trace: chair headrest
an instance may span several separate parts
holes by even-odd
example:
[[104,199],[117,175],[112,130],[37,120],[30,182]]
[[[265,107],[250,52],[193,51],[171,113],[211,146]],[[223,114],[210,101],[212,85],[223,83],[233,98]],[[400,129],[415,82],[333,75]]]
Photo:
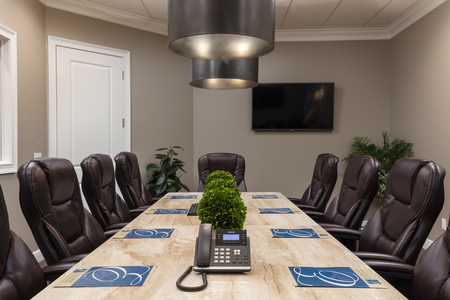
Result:
[[[390,190],[393,196],[399,201],[405,204],[410,204],[411,202],[416,182],[417,176],[420,172],[429,172],[431,177],[431,170],[425,167],[429,164],[434,164],[432,161],[415,158],[403,158],[397,160],[391,170],[389,174],[388,183],[390,187],[387,191]],[[425,187],[425,191],[428,189]]]
[[107,186],[114,182],[115,178],[114,177],[114,168],[112,160],[109,155],[101,154],[92,154],[83,161],[88,164],[90,170],[97,173],[91,174],[95,177],[99,176],[102,188]]
[[[370,156],[364,155],[361,156],[358,156],[352,157],[349,161],[347,166],[345,170],[343,181],[347,186],[348,187],[354,190],[356,190],[358,187],[359,180],[364,178],[361,176],[361,172],[364,167],[366,163],[368,163],[374,159]],[[366,179],[365,176],[364,179]]]

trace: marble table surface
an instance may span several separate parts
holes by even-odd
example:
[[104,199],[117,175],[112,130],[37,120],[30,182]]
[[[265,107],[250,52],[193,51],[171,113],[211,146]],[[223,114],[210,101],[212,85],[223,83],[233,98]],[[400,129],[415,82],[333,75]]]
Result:
[[[149,265],[156,266],[147,283],[141,287],[91,287],[63,288],[54,286],[66,277],[67,272],[37,295],[34,299],[62,299],[67,300],[78,299],[246,299],[328,299],[405,299],[396,289],[391,286],[336,240],[332,237],[324,239],[282,238],[272,238],[270,228],[282,228],[289,229],[319,226],[303,212],[292,214],[260,214],[258,208],[289,208],[299,211],[282,193],[265,193],[242,193],[242,198],[248,209],[244,226],[251,241],[251,272],[236,274],[208,274],[208,285],[205,290],[198,292],[184,292],[177,289],[176,284],[177,279],[188,267],[193,265],[196,239],[200,222],[197,216],[189,216],[181,214],[163,215],[144,213],[132,221],[125,229],[175,228],[170,239],[119,239],[111,238],[75,266],[71,270],[96,266],[136,266]],[[322,267],[354,267],[365,268],[384,284],[385,289],[363,288],[325,288],[295,287],[287,266]],[[197,203],[201,197],[201,193],[172,193],[166,195],[149,209],[167,208],[188,209],[192,203]],[[182,283],[186,286],[197,286],[202,283],[201,274],[193,272]],[[197,195],[198,199],[170,199],[172,195]],[[251,195],[278,195],[276,199],[253,199]]]

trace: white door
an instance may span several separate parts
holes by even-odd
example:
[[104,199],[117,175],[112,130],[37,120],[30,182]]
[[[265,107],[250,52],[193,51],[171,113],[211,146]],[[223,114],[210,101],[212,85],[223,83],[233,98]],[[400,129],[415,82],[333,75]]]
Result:
[[122,151],[130,151],[129,100],[129,78],[125,79],[129,74],[129,52],[101,47],[95,49],[95,45],[78,44],[74,42],[50,37],[49,42],[49,156],[69,159],[73,163],[80,183],[82,176],[80,164],[82,160],[91,154],[97,153],[108,154],[113,158],[116,154]]
[[73,163],[80,179],[81,172],[80,165],[82,160],[91,154],[96,153],[109,154],[112,158],[123,149],[123,103],[122,99],[123,91],[122,81],[123,63],[121,58],[113,56],[62,47],[57,47],[57,156],[69,159]]

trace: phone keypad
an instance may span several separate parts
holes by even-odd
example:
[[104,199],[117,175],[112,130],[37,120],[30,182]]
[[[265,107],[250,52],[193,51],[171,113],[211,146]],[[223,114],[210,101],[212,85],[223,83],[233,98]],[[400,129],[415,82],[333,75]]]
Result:
[[249,263],[249,257],[248,248],[219,248],[215,247],[214,250],[214,255],[213,260],[214,264],[236,264],[240,265]]

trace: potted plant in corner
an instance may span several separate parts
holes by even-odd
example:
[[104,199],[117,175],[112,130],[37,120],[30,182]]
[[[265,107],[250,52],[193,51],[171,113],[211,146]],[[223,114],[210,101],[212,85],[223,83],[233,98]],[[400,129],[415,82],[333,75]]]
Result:
[[198,214],[199,218],[202,223],[211,223],[214,229],[242,229],[246,218],[247,208],[243,203],[239,189],[233,176],[228,172],[218,170],[213,172],[208,176],[202,198],[199,203],[198,210]]
[[185,163],[174,156],[178,155],[174,149],[180,149],[185,150],[179,146],[174,146],[167,148],[160,148],[155,151],[162,151],[167,150],[166,154],[159,153],[155,154],[155,158],[160,160],[158,164],[152,163],[148,165],[146,169],[149,180],[145,186],[153,197],[161,197],[170,192],[177,192],[183,188],[189,192],[189,188],[180,181],[180,177],[175,173],[179,170],[186,172],[183,168]]
[[383,144],[381,147],[377,146],[367,137],[354,137],[353,140],[350,154],[342,160],[348,162],[352,157],[362,155],[368,155],[373,157],[379,161],[381,165],[380,171],[378,173],[379,187],[375,198],[379,200],[383,199],[388,176],[391,169],[397,159],[405,157],[410,157],[415,154],[412,150],[413,144],[402,139],[396,139],[390,142],[390,136],[387,132],[383,132]]

